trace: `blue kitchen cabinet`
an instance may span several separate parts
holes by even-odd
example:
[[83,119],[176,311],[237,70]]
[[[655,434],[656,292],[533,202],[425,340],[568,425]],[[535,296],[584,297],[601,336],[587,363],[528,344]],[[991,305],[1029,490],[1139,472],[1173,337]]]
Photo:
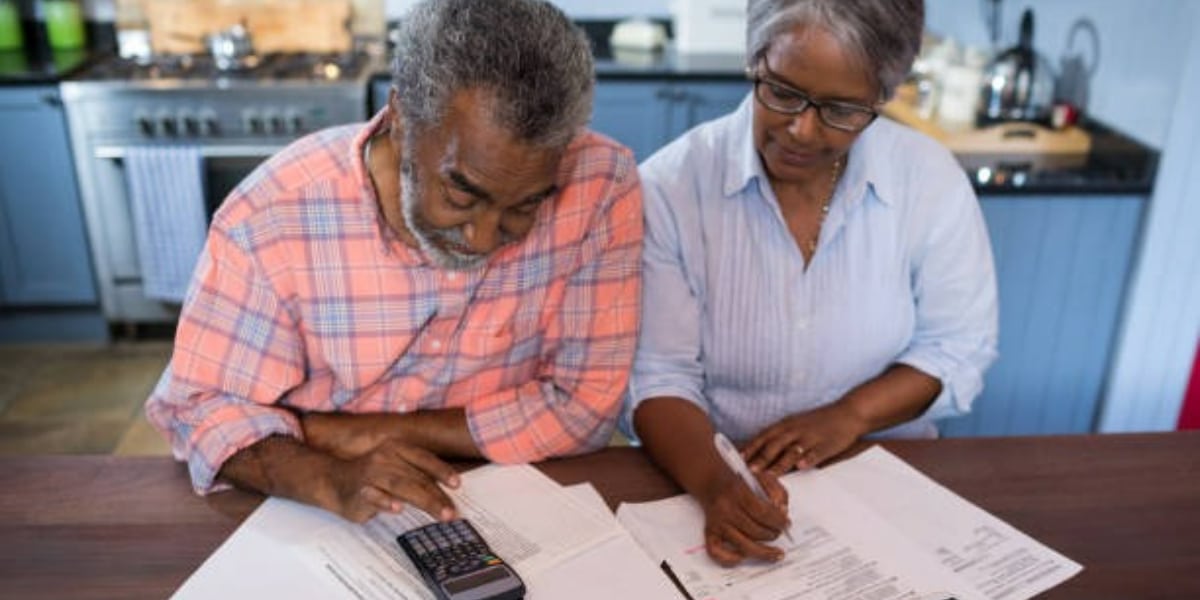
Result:
[[591,128],[606,135],[631,148],[639,162],[647,158],[658,149],[696,125],[732,111],[744,97],[749,88],[748,82],[723,80],[706,81],[620,80],[601,79],[596,87],[595,104]]
[[56,85],[0,87],[0,131],[4,132],[0,145],[0,305],[7,307],[39,307],[95,305],[97,298],[62,106]]
[[1064,434],[1093,432],[1120,317],[1122,303],[1147,198],[1135,195],[1038,196],[1034,195],[980,196],[980,201],[994,250],[999,294],[999,357],[985,376],[985,388],[968,416],[943,421],[938,425],[945,436]]

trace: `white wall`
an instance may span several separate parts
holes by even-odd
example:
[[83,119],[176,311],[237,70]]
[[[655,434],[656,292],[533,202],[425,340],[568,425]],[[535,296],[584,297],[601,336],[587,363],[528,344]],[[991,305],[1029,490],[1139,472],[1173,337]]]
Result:
[[[1189,44],[1181,44],[1180,53],[1187,62],[1174,108],[1156,188],[1143,233],[1142,250],[1127,299],[1123,326],[1112,366],[1099,425],[1101,431],[1171,430],[1175,427],[1186,389],[1200,331],[1200,182],[1195,178],[1200,164],[1200,116],[1195,107],[1200,104],[1200,39],[1192,39]],[[1190,25],[1195,30],[1200,30],[1200,14],[1191,15]]]

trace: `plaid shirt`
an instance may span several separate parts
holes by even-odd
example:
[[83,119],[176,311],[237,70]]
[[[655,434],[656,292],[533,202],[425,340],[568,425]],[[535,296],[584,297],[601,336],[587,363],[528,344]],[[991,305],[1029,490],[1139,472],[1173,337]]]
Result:
[[400,240],[384,221],[362,158],[365,143],[390,115],[387,108],[366,125],[336,127],[299,140],[263,164],[230,195],[215,216],[180,317],[172,360],[146,404],[147,418],[170,438],[176,458],[188,461],[195,488],[202,493],[223,487],[213,482],[225,459],[273,433],[302,438],[297,411],[393,412],[463,407],[472,437],[486,457],[497,462],[522,462],[598,449],[609,441],[631,364],[639,318],[642,213],[640,185],[631,153],[611,141],[589,132],[572,143],[560,165],[558,196],[542,205],[535,226],[524,241],[499,249],[484,268],[467,271],[442,270]]

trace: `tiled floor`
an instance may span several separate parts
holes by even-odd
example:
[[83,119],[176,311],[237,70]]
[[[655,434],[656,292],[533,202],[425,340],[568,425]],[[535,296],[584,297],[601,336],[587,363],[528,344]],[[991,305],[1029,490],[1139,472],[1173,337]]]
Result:
[[147,424],[142,415],[142,406],[170,356],[170,343],[166,341],[138,341],[106,345],[0,345],[0,455],[23,454],[168,454],[169,450],[165,440]]
[[[169,341],[117,342],[109,346],[84,345],[0,345],[0,455],[25,454],[87,454],[166,455],[170,450],[164,438],[144,420],[142,406],[169,359],[171,346]],[[626,439],[616,432],[612,440],[613,445],[627,445]]]

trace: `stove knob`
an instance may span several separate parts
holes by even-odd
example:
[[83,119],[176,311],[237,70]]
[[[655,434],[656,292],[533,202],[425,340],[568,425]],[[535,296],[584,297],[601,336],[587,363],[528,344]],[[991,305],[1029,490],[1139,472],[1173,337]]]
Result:
[[148,116],[144,115],[140,115],[135,118],[136,126],[143,136],[154,137],[156,133],[154,121]]
[[261,135],[265,133],[264,121],[259,116],[250,116],[248,119],[248,127],[251,134]]
[[190,137],[197,137],[201,135],[200,122],[195,116],[187,115],[182,118],[184,133]]
[[304,131],[304,120],[300,113],[296,111],[289,111],[287,115],[288,125],[292,133],[300,133]]
[[179,132],[177,123],[175,119],[170,117],[162,117],[159,126],[161,131],[166,135],[172,137],[177,136]]
[[217,115],[210,111],[204,111],[199,115],[200,133],[203,136],[214,137],[220,135],[219,121]]
[[273,134],[281,135],[286,133],[286,123],[284,118],[279,115],[274,115],[270,117],[271,130]]

